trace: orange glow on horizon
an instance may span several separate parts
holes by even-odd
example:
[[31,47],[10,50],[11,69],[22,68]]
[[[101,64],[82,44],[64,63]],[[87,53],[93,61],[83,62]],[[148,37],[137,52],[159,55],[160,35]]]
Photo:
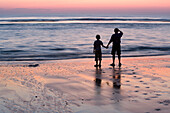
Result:
[[46,9],[67,9],[65,8],[74,9],[111,9],[117,8],[115,9],[123,8],[127,8],[125,9],[132,8],[166,8],[170,7],[170,0],[119,0],[115,1],[111,0],[2,0],[4,1],[0,1],[0,8],[10,9],[15,8],[23,8]]

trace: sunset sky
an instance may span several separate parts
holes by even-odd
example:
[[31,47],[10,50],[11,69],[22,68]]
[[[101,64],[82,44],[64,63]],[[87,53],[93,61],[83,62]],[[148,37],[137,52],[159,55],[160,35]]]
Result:
[[41,12],[45,10],[47,12],[71,12],[92,11],[96,11],[94,12],[101,11],[105,11],[107,12],[112,11],[121,12],[126,11],[130,11],[135,12],[133,11],[146,12],[151,12],[155,13],[155,11],[157,12],[164,13],[165,12],[169,13],[170,11],[170,0],[0,0],[0,12],[7,12],[12,11],[19,12],[23,12],[26,10],[30,10],[29,14],[30,12],[34,13],[34,10]]

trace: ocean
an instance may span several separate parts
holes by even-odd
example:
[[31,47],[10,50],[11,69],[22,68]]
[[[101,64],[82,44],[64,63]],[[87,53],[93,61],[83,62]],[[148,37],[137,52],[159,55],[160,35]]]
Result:
[[[93,49],[93,44],[96,39],[94,38],[97,34],[101,35],[101,39],[106,46],[110,38],[113,33],[113,28],[119,28],[124,34],[122,38],[121,44],[122,52],[122,57],[134,57],[151,56],[155,56],[170,55],[170,18],[156,17],[139,17],[131,16],[127,17],[101,16],[87,16],[83,17],[79,16],[69,17],[57,16],[51,17],[40,17],[36,16],[30,17],[11,17],[0,17],[0,61],[33,61],[56,60],[68,59],[87,58],[94,58]],[[103,58],[110,58],[111,56],[110,51],[111,53],[111,44],[108,49],[102,48]]]

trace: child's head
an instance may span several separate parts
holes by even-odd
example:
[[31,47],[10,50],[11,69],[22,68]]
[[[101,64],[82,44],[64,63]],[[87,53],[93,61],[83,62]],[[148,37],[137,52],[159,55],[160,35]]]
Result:
[[100,35],[97,34],[96,37],[97,41],[98,40],[100,39]]

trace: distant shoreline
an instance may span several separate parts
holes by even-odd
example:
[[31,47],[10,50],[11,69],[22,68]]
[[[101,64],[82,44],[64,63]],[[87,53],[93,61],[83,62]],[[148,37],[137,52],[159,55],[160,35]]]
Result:
[[[55,60],[57,59],[50,60],[52,59],[46,60],[28,60],[14,61],[0,61],[0,66],[2,65],[6,65],[10,64],[8,65],[13,64],[34,64],[41,63],[39,64],[43,63],[41,64],[48,63],[63,62],[65,62],[70,61],[68,62],[75,61],[83,61],[85,60],[94,61],[94,57],[88,58],[89,57],[85,58],[77,58],[63,59],[59,59]],[[140,59],[138,60],[145,58],[170,58],[170,55],[164,55],[160,56],[149,56],[135,57],[122,57],[122,59]],[[110,61],[112,60],[112,56],[110,54],[110,56],[106,58],[104,56],[102,60],[104,61],[106,60],[110,60]]]

